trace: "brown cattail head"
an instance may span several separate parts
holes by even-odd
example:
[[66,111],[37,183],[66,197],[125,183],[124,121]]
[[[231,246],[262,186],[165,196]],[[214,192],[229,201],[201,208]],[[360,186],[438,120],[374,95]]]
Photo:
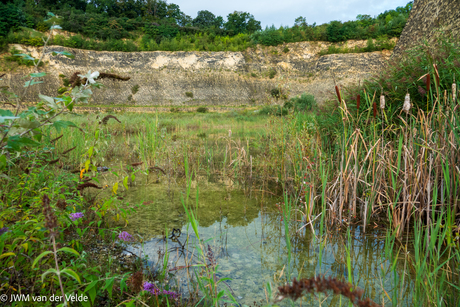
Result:
[[376,103],[374,100],[373,107],[373,113],[374,119],[377,115],[377,108]]
[[337,97],[339,101],[340,104],[342,101],[339,88],[336,84],[335,88]]
[[53,210],[50,205],[50,201],[49,197],[45,194],[42,198],[42,202],[43,212],[45,219],[45,228],[47,228],[50,232],[50,238],[52,237],[56,237],[58,233],[57,229],[58,227],[58,222]]
[[385,97],[386,96],[382,95],[380,97],[380,108],[383,110],[385,107]]
[[437,65],[438,64],[433,64],[435,70],[436,86],[439,86],[440,84],[440,79],[438,70]]
[[360,107],[360,98],[361,98],[359,94],[357,96],[357,107],[358,111]]
[[426,90],[428,94],[430,90],[430,82],[431,82],[430,78],[430,74],[428,73],[426,77],[425,84],[426,86]]
[[408,92],[405,97],[404,103],[403,106],[403,111],[407,113],[406,114],[410,111],[411,106],[410,101],[410,95]]

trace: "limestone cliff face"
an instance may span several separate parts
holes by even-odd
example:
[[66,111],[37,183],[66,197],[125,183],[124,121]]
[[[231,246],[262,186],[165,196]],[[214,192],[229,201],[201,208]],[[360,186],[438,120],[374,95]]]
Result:
[[[63,78],[59,75],[65,75],[68,79],[76,70],[85,73],[89,70],[117,74],[124,77],[130,77],[130,81],[121,81],[102,79],[103,88],[94,90],[91,104],[144,106],[153,105],[173,106],[192,105],[249,105],[277,101],[270,95],[272,88],[278,88],[289,97],[308,92],[314,95],[320,103],[331,96],[334,92],[333,76],[339,84],[345,84],[366,78],[380,69],[390,56],[390,52],[379,52],[355,54],[339,54],[319,56],[319,52],[328,47],[330,43],[314,42],[301,42],[275,47],[259,47],[242,52],[136,52],[132,53],[114,52],[102,52],[51,46],[49,50],[68,51],[75,55],[74,60],[61,55],[44,57],[47,65],[41,69],[49,73],[41,80],[45,83],[32,87],[24,101],[35,101],[39,90],[45,95],[56,96],[59,88],[63,86]],[[7,74],[0,82],[19,94],[23,88],[25,71]],[[15,45],[16,48],[37,58],[41,49],[27,46]],[[363,41],[347,42],[349,48],[366,45]],[[269,75],[272,70],[277,71],[274,77],[270,79]]]
[[416,45],[423,39],[431,40],[441,31],[452,36],[452,38],[459,40],[460,38],[460,0],[415,0],[413,7],[408,20],[399,40],[394,50],[394,55],[396,56],[400,55],[402,50],[408,49]]

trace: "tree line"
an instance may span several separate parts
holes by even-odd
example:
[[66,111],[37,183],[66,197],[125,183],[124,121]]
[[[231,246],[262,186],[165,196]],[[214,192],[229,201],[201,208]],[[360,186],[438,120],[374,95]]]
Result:
[[62,29],[80,35],[74,38],[60,38],[60,44],[78,48],[127,51],[158,50],[204,50],[215,51],[228,50],[235,51],[244,49],[251,45],[258,44],[273,46],[285,43],[303,41],[323,41],[338,42],[350,39],[365,39],[383,37],[398,37],[402,31],[412,8],[412,1],[405,6],[384,12],[375,17],[368,15],[358,15],[356,20],[344,22],[334,21],[320,25],[308,24],[305,17],[297,17],[292,27],[267,27],[262,31],[261,22],[248,12],[235,11],[227,15],[225,19],[206,10],[198,11],[197,16],[193,18],[181,11],[179,5],[161,0],[41,0],[3,0],[0,4],[0,36],[3,43],[23,43],[33,45],[41,45],[41,39],[34,38],[29,29],[45,32],[50,28],[52,22],[46,20],[47,12],[51,11],[61,17],[60,25]]

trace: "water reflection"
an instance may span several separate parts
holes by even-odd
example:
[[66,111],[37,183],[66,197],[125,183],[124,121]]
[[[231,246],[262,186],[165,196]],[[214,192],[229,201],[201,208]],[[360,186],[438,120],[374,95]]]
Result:
[[[240,191],[227,189],[217,184],[209,184],[199,188],[198,202],[196,196],[196,189],[188,200],[189,206],[195,210],[199,224],[200,237],[211,247],[219,265],[219,277],[230,277],[232,281],[227,281],[228,287],[241,304],[252,305],[256,302],[266,302],[264,285],[270,281],[274,289],[288,280],[288,256],[284,233],[284,223],[278,211],[270,210],[279,199],[265,198],[262,204],[260,198],[248,198]],[[351,228],[352,240],[348,243],[347,236],[335,233],[322,235],[317,239],[309,226],[296,233],[301,224],[294,222],[290,225],[292,258],[289,267],[292,277],[307,278],[320,274],[342,278],[348,281],[347,248],[350,252],[353,283],[365,290],[365,296],[380,304],[390,305],[390,298],[395,294],[404,298],[399,300],[405,306],[410,306],[410,292],[412,284],[409,276],[405,276],[404,288],[395,287],[403,269],[403,264],[397,263],[395,273],[390,269],[391,263],[384,258],[384,239],[377,231],[363,235],[359,226]],[[171,252],[170,261],[171,268],[185,266],[184,254],[179,251],[189,235],[188,246],[185,250],[188,259],[192,252],[196,257],[197,251],[193,249],[196,243],[192,228],[188,224],[180,199],[181,189],[172,190],[162,185],[134,187],[130,192],[132,200],[143,199],[147,205],[134,216],[130,218],[130,231],[138,233],[149,240],[142,246],[131,247],[131,251],[148,256],[153,261],[157,261],[158,250],[166,248],[163,233],[166,227],[170,231],[174,228],[181,229],[180,244],[168,238],[168,246]],[[348,306],[347,299],[336,296],[312,295],[303,298],[302,304],[310,306]],[[185,270],[172,270],[177,273],[183,293],[187,293]],[[281,302],[282,306],[289,306],[288,300]],[[315,231],[319,235],[319,226]],[[295,305],[301,305],[299,300]],[[299,220],[300,216],[292,219]]]

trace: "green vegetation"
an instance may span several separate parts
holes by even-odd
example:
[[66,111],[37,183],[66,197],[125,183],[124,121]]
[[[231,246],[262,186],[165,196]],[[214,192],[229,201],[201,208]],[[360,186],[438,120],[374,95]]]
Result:
[[199,113],[206,113],[210,110],[206,107],[198,107],[196,111]]
[[390,41],[386,35],[385,36],[381,36],[376,39],[368,38],[366,47],[360,47],[356,46],[353,48],[349,48],[345,45],[340,46],[330,45],[327,49],[320,51],[319,55],[333,54],[356,53],[369,52],[385,50],[392,50],[396,45],[395,41]]
[[[344,88],[336,87],[337,100],[319,107],[313,96],[306,93],[288,100],[279,87],[267,93],[284,104],[267,105],[254,112],[243,107],[223,114],[209,113],[205,106],[187,114],[174,107],[169,114],[74,114],[74,105],[88,103],[93,91],[98,91],[98,72],[84,74],[87,82],[57,97],[39,95],[37,104],[20,113],[21,98],[5,88],[0,89],[15,110],[0,109],[0,240],[1,290],[8,295],[24,292],[45,296],[75,293],[89,297],[90,305],[132,306],[136,304],[152,306],[217,306],[222,303],[237,304],[231,289],[225,288],[227,278],[222,276],[212,250],[201,237],[198,228],[199,183],[214,176],[223,182],[231,182],[224,188],[237,187],[252,192],[270,193],[283,198],[273,223],[278,223],[278,236],[282,234],[285,259],[279,256],[278,299],[295,299],[313,293],[330,291],[348,299],[341,306],[351,303],[367,306],[376,306],[354,284],[358,281],[353,274],[353,262],[363,260],[352,256],[355,231],[369,232],[369,228],[378,227],[386,230],[384,253],[378,256],[380,268],[371,273],[380,281],[384,305],[435,306],[458,306],[460,302],[460,179],[459,168],[460,128],[458,108],[460,84],[456,78],[460,72],[458,43],[441,37],[435,43],[422,45],[404,52],[403,58],[391,62],[385,70],[361,85]],[[174,275],[168,268],[169,256],[168,246],[147,272],[145,259],[136,257],[124,267],[118,262],[123,244],[144,240],[121,229],[142,205],[125,200],[137,178],[155,171],[168,177],[170,184],[183,184],[182,205],[194,234],[197,256],[194,264],[186,264],[187,278],[193,285],[187,294],[177,292]],[[284,284],[292,279],[294,250],[303,243],[297,234],[302,228],[317,242],[319,270],[325,260],[327,237],[334,235],[343,237],[343,265],[336,271],[343,275],[336,278],[303,278],[290,284]],[[45,73],[29,73],[24,87],[40,86]],[[23,61],[30,61],[36,70],[41,61],[24,54],[18,54]],[[267,306],[273,306],[271,285],[267,282]],[[196,189],[195,204],[190,204],[192,184]],[[203,15],[200,24],[216,26]],[[381,277],[392,276],[391,284],[383,283]],[[110,165],[110,176],[104,176],[105,165]],[[109,251],[101,256],[101,245]],[[402,274],[395,268],[399,265],[403,267]],[[55,52],[70,57],[69,52]]]
[[[49,44],[83,49],[117,51],[153,51],[157,50],[174,51],[242,51],[257,44],[271,46],[300,41],[321,41],[340,42],[352,39],[376,39],[380,37],[399,37],[412,7],[412,1],[403,7],[381,13],[375,18],[368,15],[358,15],[356,20],[345,22],[334,21],[321,25],[309,25],[303,17],[296,18],[294,27],[281,27],[277,29],[273,26],[262,30],[259,22],[251,13],[234,11],[226,16],[226,22],[222,17],[205,10],[199,11],[194,19],[182,12],[178,5],[161,0],[148,2],[132,1],[125,5],[118,5],[115,0],[109,0],[102,3],[79,1],[66,2],[46,1],[35,3],[29,1],[13,3],[0,3],[0,44],[4,49],[7,43],[18,43],[36,46],[43,46],[42,32],[47,31],[55,20],[46,16],[46,12],[51,10],[61,17],[60,28],[73,33],[69,38],[58,34]],[[380,45],[382,49],[392,45]],[[369,51],[362,48],[361,52]],[[285,47],[284,52],[289,52]]]

